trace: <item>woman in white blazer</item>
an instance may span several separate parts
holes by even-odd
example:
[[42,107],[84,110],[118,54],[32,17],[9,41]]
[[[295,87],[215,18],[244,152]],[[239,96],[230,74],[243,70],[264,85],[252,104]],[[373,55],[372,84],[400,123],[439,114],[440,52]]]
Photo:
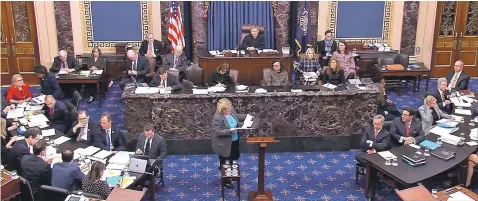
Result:
[[450,119],[453,117],[450,115],[445,113],[438,107],[436,98],[430,95],[428,95],[424,100],[424,105],[420,106],[418,110],[421,116],[422,129],[423,129],[426,134],[428,133],[432,126],[436,124],[436,120],[437,121],[441,119]]

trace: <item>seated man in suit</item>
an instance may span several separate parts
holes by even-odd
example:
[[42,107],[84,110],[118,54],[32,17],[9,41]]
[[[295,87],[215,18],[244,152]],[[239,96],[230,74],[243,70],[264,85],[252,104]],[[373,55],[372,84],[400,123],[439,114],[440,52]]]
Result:
[[64,95],[62,90],[59,85],[55,76],[49,73],[45,66],[40,65],[35,67],[35,73],[40,80],[41,92],[41,94],[46,95],[51,95],[57,100],[58,100],[62,99]]
[[123,90],[127,83],[132,83],[134,78],[135,79],[137,83],[144,83],[146,74],[148,74],[150,65],[148,61],[145,57],[140,55],[133,50],[128,50],[127,53],[128,60],[126,61],[124,69],[125,73],[126,73],[120,83],[120,88]]
[[[45,160],[47,143],[43,140],[40,140],[33,145],[33,155],[26,155],[21,159],[21,163],[22,175],[29,183],[31,190],[33,194],[34,200],[43,200],[43,195],[41,189],[41,185],[51,185],[52,175],[52,170],[49,164]],[[25,196],[29,198],[29,195]]]
[[150,86],[164,88],[169,91],[182,89],[182,84],[181,84],[176,76],[168,73],[168,71],[165,67],[161,67],[158,71],[158,74],[154,75],[153,79],[150,84]]
[[265,48],[265,39],[263,34],[259,34],[259,30],[257,26],[253,26],[251,29],[251,34],[245,36],[239,48],[239,49],[244,50],[252,51],[261,50]]
[[82,171],[77,163],[73,162],[74,154],[72,150],[67,149],[62,152],[62,162],[54,164],[52,171],[52,186],[55,187],[65,189],[71,191],[80,189],[80,187],[82,180],[86,179],[86,175]]
[[146,57],[151,57],[156,59],[156,64],[160,65],[162,64],[161,51],[163,47],[161,42],[155,39],[154,40],[154,35],[153,33],[149,33],[147,36],[147,40],[143,40],[141,46],[139,50],[139,54]]
[[156,160],[152,167],[157,167],[161,169],[163,168],[163,162],[167,154],[166,149],[166,143],[163,137],[155,134],[153,130],[154,126],[151,124],[146,124],[144,127],[144,132],[139,134],[138,141],[136,148],[137,148],[135,154],[140,155],[145,155],[150,157],[150,159],[156,159]]
[[390,133],[392,137],[392,147],[396,147],[411,144],[419,144],[425,139],[425,135],[422,126],[421,122],[417,119],[414,118],[415,112],[412,108],[407,108],[402,111],[402,116],[394,119],[390,129]]
[[460,60],[459,60],[455,62],[454,67],[454,72],[452,72],[447,76],[447,80],[449,84],[448,86],[448,90],[453,91],[451,92],[462,90],[467,90],[470,77],[464,72],[463,73],[464,62]]
[[165,64],[168,68],[168,70],[175,71],[177,71],[179,76],[179,80],[182,81],[185,77],[185,71],[188,66],[191,63],[183,53],[183,48],[181,45],[177,45],[174,50],[174,53],[170,53],[165,56]]
[[333,53],[336,51],[337,47],[337,43],[333,39],[331,30],[327,30],[325,33],[325,39],[321,41],[317,42],[316,53],[319,54],[320,54],[319,61],[321,66],[328,66],[330,58],[331,58]]
[[10,162],[8,168],[10,170],[16,170],[19,175],[22,175],[20,163],[21,159],[26,155],[32,154],[31,153],[30,147],[34,145],[39,139],[41,134],[41,130],[37,127],[33,127],[24,132],[24,140],[19,140],[14,143],[11,149],[10,156]]
[[433,91],[430,95],[432,95],[436,98],[438,106],[442,111],[448,114],[452,114],[453,110],[453,104],[450,100],[449,95],[450,95],[450,91],[447,88],[448,85],[447,82],[446,78],[439,78],[437,81],[437,90]]
[[48,94],[45,98],[45,104],[43,107],[43,112],[48,119],[50,120],[52,127],[61,132],[64,133],[67,131],[68,126],[71,122],[70,121],[70,113],[68,109],[65,104],[61,101],[56,101],[54,97]]
[[125,149],[125,140],[120,131],[118,127],[112,126],[112,117],[110,113],[106,112],[104,112],[101,116],[100,121],[101,129],[100,133],[97,138],[96,146],[102,149],[102,150],[113,151],[124,151]]
[[89,115],[87,111],[81,109],[78,113],[78,120],[74,122],[71,126],[72,128],[67,134],[67,136],[71,138],[76,139],[76,141],[81,142],[90,146],[95,146],[95,138],[101,134],[100,126],[99,125],[96,121],[92,120],[89,119]]
[[76,59],[72,56],[68,56],[66,50],[60,50],[58,56],[54,58],[54,61],[51,68],[50,67],[50,72],[57,73],[60,71],[64,71],[69,73],[72,72],[80,70],[80,67]]

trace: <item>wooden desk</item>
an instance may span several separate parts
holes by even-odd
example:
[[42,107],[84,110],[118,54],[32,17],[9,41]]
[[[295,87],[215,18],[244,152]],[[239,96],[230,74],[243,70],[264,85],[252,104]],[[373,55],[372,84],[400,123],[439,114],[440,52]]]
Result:
[[218,66],[223,63],[227,63],[230,65],[231,69],[235,69],[239,70],[238,83],[246,85],[251,85],[260,86],[263,79],[263,68],[272,68],[272,60],[280,60],[284,68],[289,74],[289,80],[291,80],[291,73],[293,69],[292,64],[292,56],[286,56],[278,55],[280,56],[254,57],[227,57],[223,56],[219,57],[215,57],[209,54],[209,52],[203,50],[198,52],[199,64],[204,70],[204,82],[207,83],[207,79],[210,74],[215,71]]
[[397,53],[394,51],[386,51],[388,52],[382,51],[357,51],[356,61],[355,62],[359,69],[357,73],[361,78],[372,78],[376,77],[380,75],[380,72],[373,66],[378,63],[378,58],[386,56],[392,56]]
[[20,179],[16,179],[12,180],[8,171],[4,170],[2,170],[1,175],[2,179],[1,184],[1,194],[0,196],[2,201],[6,201],[10,200],[15,196],[19,194],[20,194]]
[[[108,81],[115,80],[121,80],[123,76],[123,70],[125,63],[125,54],[107,53],[103,53],[102,56],[105,57],[106,61],[106,76],[108,80]],[[77,59],[78,59],[80,63],[86,63],[86,59],[92,57],[91,53],[85,53],[81,55],[77,55]]]
[[89,77],[79,75],[79,72],[76,72],[65,75],[58,75],[57,82],[60,84],[64,83],[67,84],[96,84],[97,92],[97,96],[99,103],[99,107],[101,108],[102,99],[101,95],[105,92],[108,85],[105,72],[103,72],[103,74],[99,76],[87,76]]
[[[456,186],[452,188],[457,188],[461,189],[458,191],[460,191],[474,200],[478,200],[478,195],[468,189],[465,188],[460,186]],[[444,195],[445,190],[441,190],[443,191],[438,192],[438,200],[441,201],[447,201],[447,199],[451,196],[447,195]]]
[[146,190],[140,191],[131,190],[118,188],[116,186],[116,189],[115,187],[107,198],[106,201],[115,201],[119,200],[126,201],[140,201],[143,197],[145,194]]
[[415,79],[413,83],[413,91],[415,92],[419,91],[419,87],[421,79],[425,78],[426,80],[426,93],[428,90],[428,88],[431,70],[426,67],[425,67],[423,63],[419,63],[420,68],[411,68],[411,70],[406,70],[407,69],[405,66],[405,70],[387,70],[387,69],[382,67],[377,65],[379,64],[375,64],[375,68],[380,72],[383,77],[400,77],[411,76],[415,77]]

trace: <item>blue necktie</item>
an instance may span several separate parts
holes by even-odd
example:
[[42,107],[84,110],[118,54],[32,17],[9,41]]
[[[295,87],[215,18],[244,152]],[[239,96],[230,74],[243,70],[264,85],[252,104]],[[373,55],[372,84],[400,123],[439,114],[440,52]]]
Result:
[[110,139],[110,132],[109,134],[108,130],[106,130],[107,135],[106,138],[107,136],[106,141],[106,146],[108,151],[110,151],[110,142],[111,144]]

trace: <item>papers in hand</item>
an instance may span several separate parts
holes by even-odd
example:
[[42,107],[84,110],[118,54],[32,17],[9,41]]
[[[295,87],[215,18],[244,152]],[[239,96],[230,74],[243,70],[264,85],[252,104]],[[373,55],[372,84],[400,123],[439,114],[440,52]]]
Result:
[[92,156],[97,158],[101,159],[104,159],[110,155],[114,153],[113,152],[104,150],[102,150],[97,153]]
[[334,89],[338,87],[337,86],[329,83],[327,83],[322,86],[330,89]]
[[253,120],[253,116],[249,115],[248,113],[243,124],[242,129],[251,129],[251,127],[253,123],[252,118]]
[[62,136],[58,138],[53,141],[55,143],[53,144],[59,145],[64,143],[65,142],[70,140],[72,138],[64,137],[66,136]]
[[24,116],[24,109],[26,108],[16,108],[12,110],[10,110],[7,114],[7,119],[9,119],[20,118]]
[[457,114],[468,115],[472,115],[471,110],[459,109],[455,109],[455,113]]
[[384,151],[380,152],[377,152],[379,155],[385,159],[389,158],[391,159],[395,159],[397,158],[394,154],[389,151]]
[[159,88],[155,87],[137,87],[135,90],[135,94],[150,94],[157,93],[161,90]]
[[55,129],[48,129],[46,130],[42,130],[42,136],[45,137],[54,136],[55,134]]

